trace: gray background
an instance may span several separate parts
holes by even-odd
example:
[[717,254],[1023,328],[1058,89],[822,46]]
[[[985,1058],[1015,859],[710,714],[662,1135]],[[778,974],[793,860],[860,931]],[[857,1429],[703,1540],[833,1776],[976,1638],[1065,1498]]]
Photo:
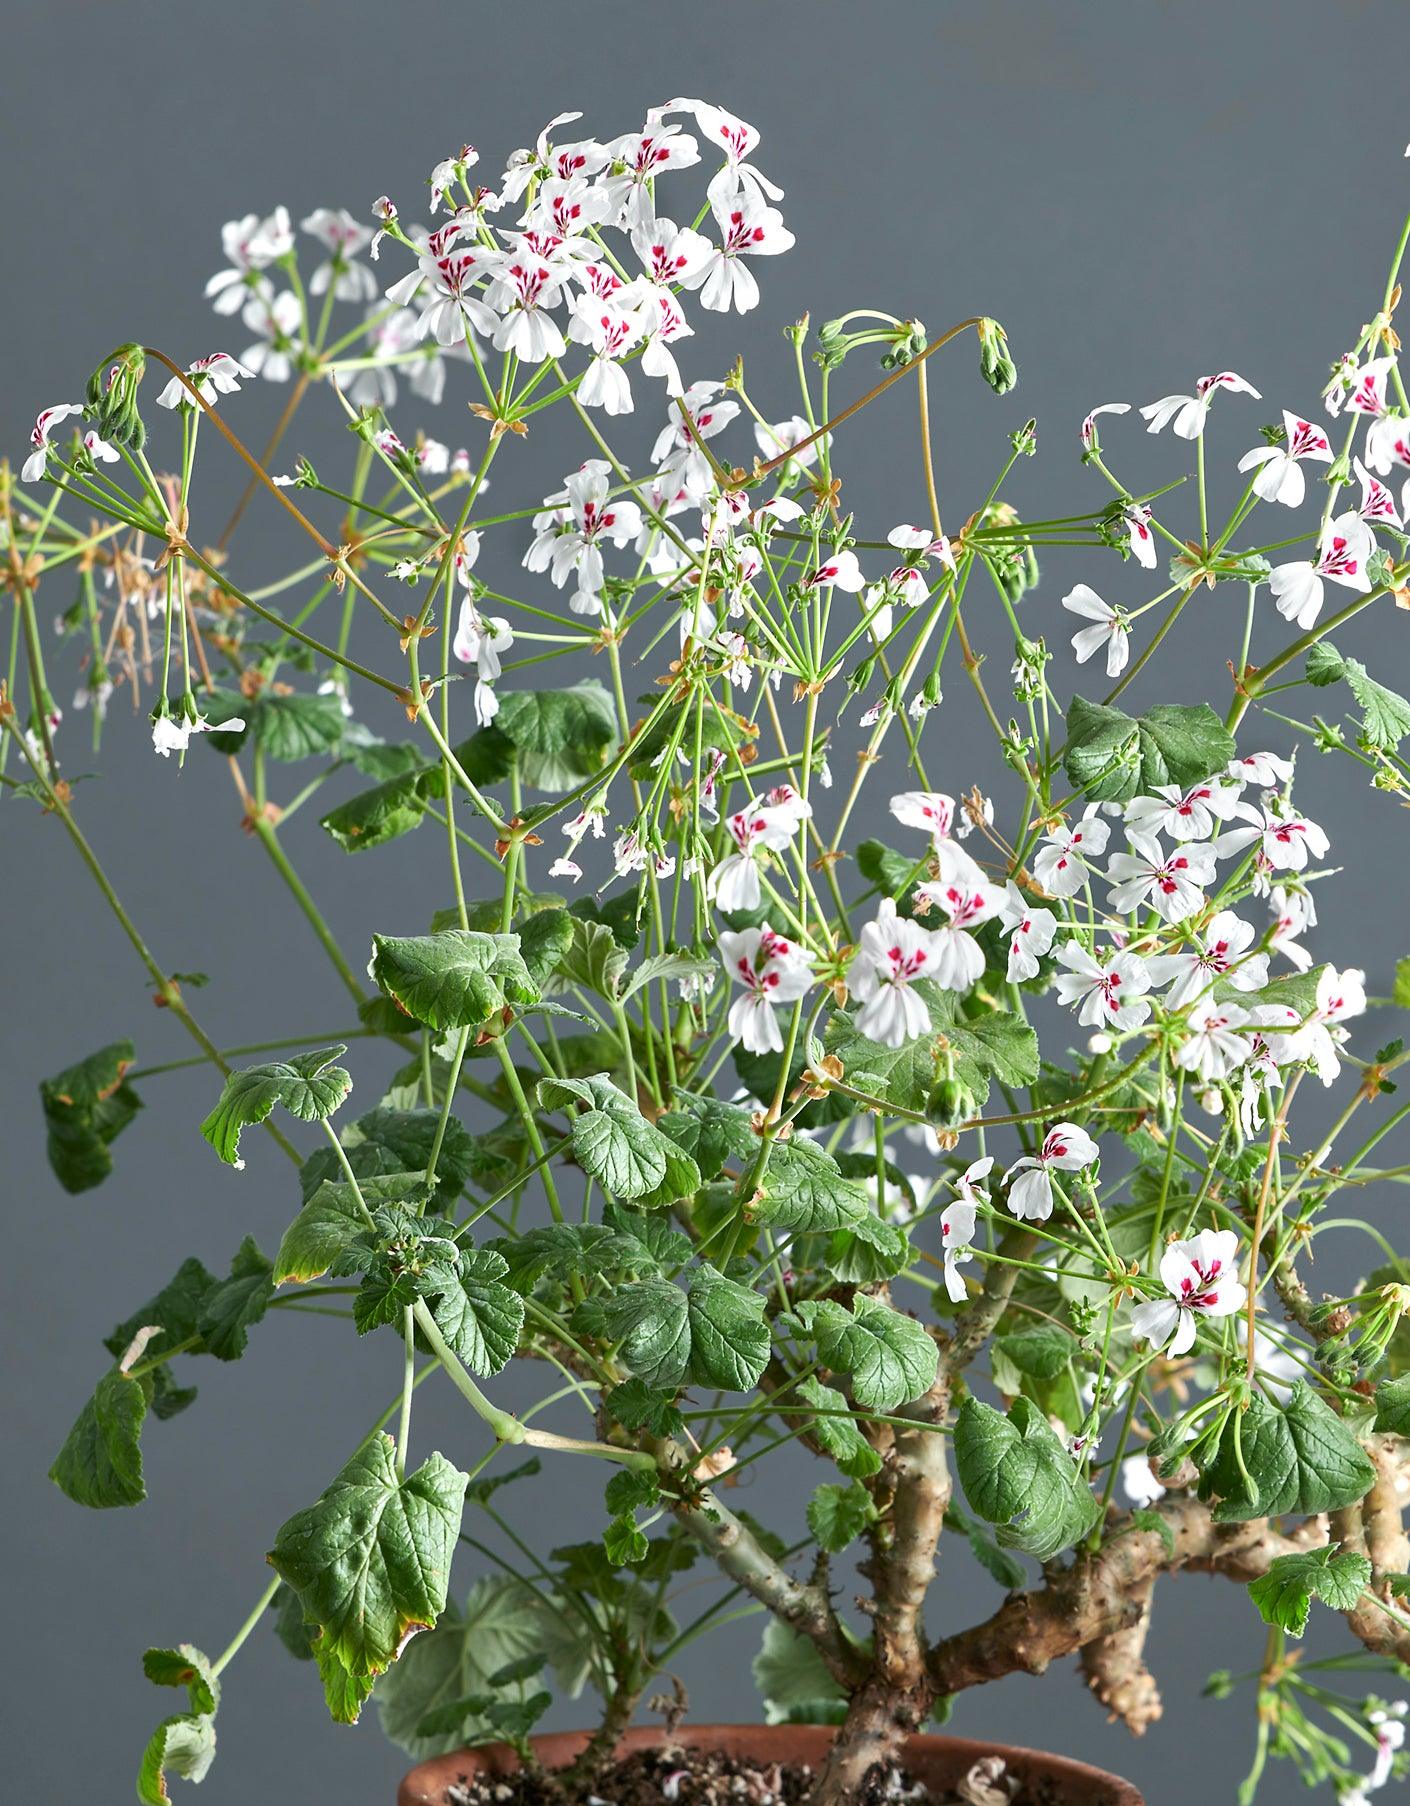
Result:
[[[1279,405],[1313,408],[1325,367],[1373,310],[1410,188],[1390,82],[1409,44],[1403,6],[1377,3],[961,4],[596,5],[372,4],[80,5],[9,9],[0,108],[9,227],[3,359],[6,445],[17,455],[37,407],[74,396],[110,342],[138,334],[184,358],[243,341],[200,300],[224,219],[255,207],[366,206],[385,189],[416,219],[430,163],[469,136],[483,149],[485,179],[556,110],[581,105],[600,136],[635,128],[646,105],[682,91],[721,101],[763,128],[762,167],[783,185],[797,251],[760,269],[764,305],[748,320],[711,321],[685,353],[688,371],[705,376],[742,348],[758,391],[791,412],[785,372],[765,376],[784,322],[870,303],[941,325],[976,310],[1004,320],[1022,369],[1020,391],[999,405],[975,378],[968,347],[936,376],[941,480],[956,516],[981,496],[1013,425],[1036,413],[1042,447],[1010,489],[1027,513],[1069,513],[1107,499],[1076,458],[1076,423],[1094,401],[1147,401],[1222,366],[1241,370],[1269,399],[1218,406],[1211,467],[1224,473]],[[140,1677],[141,1648],[181,1637],[218,1650],[259,1588],[272,1530],[325,1483],[396,1376],[393,1346],[274,1315],[237,1371],[205,1363],[198,1406],[146,1436],[151,1501],[140,1513],[82,1514],[48,1485],[43,1470],[104,1360],[97,1341],[190,1251],[220,1265],[246,1230],[272,1244],[292,1205],[284,1167],[256,1141],[241,1179],[216,1166],[194,1129],[213,1093],[202,1073],[154,1081],[104,1190],[67,1200],[47,1173],[34,1081],[108,1039],[131,1033],[145,1061],[185,1052],[54,825],[9,806],[3,816],[6,1249],[3,1272],[7,1432],[6,1763],[15,1798],[122,1798],[160,1700]],[[212,972],[196,1006],[222,1043],[346,1023],[342,991],[248,840],[221,765],[196,751],[183,772],[153,763],[144,722],[117,714],[79,812],[136,918],[168,966]],[[1250,1747],[1251,1715],[1196,1697],[1206,1671],[1258,1660],[1253,1615],[1223,1582],[1188,1578],[1161,1584],[1152,1650],[1168,1714],[1140,1746],[1105,1725],[1069,1667],[963,1698],[955,1728],[1046,1745],[1119,1767],[1162,1803],[1189,1787],[1191,1749],[1206,1798],[1229,1799]],[[310,1668],[292,1665],[263,1630],[231,1669],[207,1801],[388,1800],[404,1763],[369,1715],[357,1731],[327,1724]],[[1333,827],[1349,877],[1326,892],[1318,946],[1346,958],[1348,933],[1377,991],[1404,947],[1399,822],[1349,771],[1306,758],[1300,796]],[[289,846],[346,947],[358,953],[371,926],[415,932],[441,899],[440,847],[414,839],[348,868],[308,813]],[[910,396],[901,392],[858,429],[843,497],[873,528],[920,516]],[[1223,592],[1190,608],[1158,686],[1162,699],[1225,703],[1237,626]],[[683,1669],[697,1716],[751,1716],[753,1624],[695,1648]],[[1145,599],[1136,571],[1083,553],[1058,555],[1028,617],[1059,646],[1059,688],[1072,681],[1058,596],[1080,576],[1123,602]],[[547,1493],[513,1499],[529,1534],[560,1541],[597,1522],[600,1477],[565,1464]],[[991,770],[972,721],[957,707],[927,729],[936,775],[954,789]],[[512,447],[495,471],[498,496],[531,501],[587,448]],[[993,1585],[963,1558],[947,1564],[932,1603],[934,1627],[956,1628],[996,1604]],[[1404,688],[1407,618],[1382,607],[1341,643]],[[445,1388],[418,1395],[417,1443],[464,1459],[480,1440]],[[748,1506],[783,1526],[796,1521],[812,1477],[799,1466],[749,1490]],[[1154,484],[1180,468],[1173,447],[1110,430],[1133,484]],[[258,574],[291,547],[264,507],[252,521],[238,569]],[[237,479],[207,453],[197,531],[213,536]],[[340,459],[347,441],[318,402],[290,447]],[[256,443],[281,399],[268,391],[241,400],[237,424]],[[454,399],[427,428],[477,445]],[[359,1051],[359,1098],[373,1101],[386,1062]],[[70,768],[85,769],[82,725],[66,734]],[[40,595],[45,620],[71,599],[61,583]],[[1008,662],[996,624],[975,622],[979,640]],[[857,394],[868,372],[848,366],[837,394]]]

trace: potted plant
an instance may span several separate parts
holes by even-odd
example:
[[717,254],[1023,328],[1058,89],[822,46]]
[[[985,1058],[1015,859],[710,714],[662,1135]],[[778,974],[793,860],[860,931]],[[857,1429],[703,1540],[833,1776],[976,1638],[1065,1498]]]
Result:
[[[1321,1294],[1309,1258],[1323,1233],[1344,1238],[1379,1182],[1403,1044],[1361,1016],[1410,997],[1406,973],[1363,975],[1311,932],[1332,838],[1295,803],[1295,757],[1329,756],[1403,803],[1410,706],[1332,639],[1362,609],[1403,606],[1409,568],[1394,483],[1410,463],[1410,418],[1392,325],[1403,236],[1381,301],[1305,415],[1269,407],[1229,370],[1142,408],[1153,443],[1108,403],[1081,425],[1088,505],[1059,520],[1021,520],[1005,487],[1037,433],[1020,424],[993,470],[932,458],[931,356],[968,341],[998,396],[1017,380],[1000,325],[978,316],[938,331],[872,308],[788,329],[783,371],[687,381],[692,314],[756,305],[756,260],[791,244],[751,127],[715,105],[679,99],[607,142],[559,116],[485,188],[469,145],[432,170],[429,228],[380,199],[370,225],[333,210],[232,221],[211,293],[227,347],[189,364],[133,343],[104,358],[81,401],[45,409],[2,507],[19,648],[0,707],[11,805],[44,809],[152,980],[160,1022],[42,1082],[51,1164],[68,1192],[99,1185],[181,1033],[212,1077],[202,1133],[231,1184],[286,1187],[289,1222],[277,1249],[242,1240],[223,1274],[189,1258],[119,1315],[51,1477],[81,1507],[135,1506],[145,1497],[140,1440],[186,1409],[201,1360],[236,1360],[269,1312],[315,1308],[309,1333],[378,1337],[388,1381],[323,1492],[270,1533],[267,1577],[220,1655],[177,1641],[142,1658],[173,1701],[141,1758],[140,1798],[207,1773],[226,1671],[262,1623],[317,1669],[333,1718],[352,1723],[375,1688],[386,1730],[422,1761],[402,1799],[704,1797],[719,1779],[827,1806],[919,1783],[933,1801],[1136,1801],[1111,1776],[927,1735],[968,1688],[1075,1655],[1099,1703],[1139,1734],[1162,1710],[1142,1653],[1156,1580],[1189,1571],[1226,1575],[1269,1626],[1260,1672],[1216,1681],[1257,1708],[1247,1799],[1272,1755],[1357,1799],[1403,1771],[1400,1706],[1337,1687],[1340,1668],[1397,1676],[1410,1653],[1403,1504],[1410,1469],[1409,1270],[1389,1248],[1346,1295]],[[162,786],[202,786],[209,752],[229,763],[245,819],[349,998],[345,1045],[310,1044],[272,998],[262,1045],[226,1049],[196,990],[127,914],[85,834],[39,608],[76,578],[65,614],[95,732],[116,689],[145,697]],[[426,871],[424,915],[367,925],[371,948],[341,948],[295,867],[302,835]],[[685,1644],[742,1613],[758,1613],[766,1729],[691,1728],[671,1670]],[[883,394],[914,473],[890,520],[853,521],[840,459],[848,420]],[[1125,694],[1187,608],[1209,621],[1208,701]],[[939,1556],[983,1565],[999,1589],[987,1619],[934,1640],[923,1612]],[[817,1486],[772,1524],[740,1508],[737,1476],[792,1443],[817,1458]],[[251,587],[235,532],[259,507],[284,513],[311,543],[285,578]],[[571,1487],[579,1540],[536,1549],[514,1527],[515,1489]],[[351,427],[350,470],[324,474],[286,449],[312,396]],[[196,452],[248,465],[250,490],[223,534],[200,515]],[[464,1437],[444,1452],[417,1444],[416,1390],[429,1379],[465,1401]],[[245,385],[283,383],[287,405],[261,456],[237,427]],[[1293,1661],[1312,1609],[1341,1614],[1358,1660]],[[401,424],[446,391],[474,416],[465,451]],[[562,447],[560,487],[524,495],[514,460],[526,432]],[[534,1737],[553,1696],[594,1692],[602,1709],[576,1739]],[[1205,429],[1216,415],[1252,442],[1221,502]],[[497,1378],[516,1359],[541,1378],[541,1402],[511,1413]],[[969,768],[975,733],[993,736],[1007,779],[984,795]],[[648,458],[621,450],[634,407],[661,426]],[[601,661],[566,685],[542,664],[587,652]],[[675,1606],[685,1570],[719,1584]],[[627,1730],[654,1699],[665,1731]],[[1332,1086],[1336,1115],[1294,1109]]]

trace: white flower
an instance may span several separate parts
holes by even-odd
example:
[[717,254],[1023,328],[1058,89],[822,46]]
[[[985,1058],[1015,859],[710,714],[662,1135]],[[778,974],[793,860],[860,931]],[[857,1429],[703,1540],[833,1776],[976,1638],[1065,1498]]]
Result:
[[373,232],[344,209],[319,208],[301,221],[302,228],[324,245],[329,254],[327,260],[315,269],[309,281],[309,293],[319,297],[331,287],[337,300],[363,302],[376,298],[377,283],[372,271],[356,261],[356,254],[369,245]]
[[549,499],[547,511],[534,517],[535,537],[522,561],[529,571],[549,570],[552,582],[560,589],[575,572],[578,584],[570,603],[575,613],[600,613],[600,593],[605,576],[601,545],[605,541],[619,547],[634,539],[642,527],[640,507],[632,500],[609,500],[610,468],[605,460],[591,459],[566,479],[564,493]]
[[1062,606],[1074,615],[1093,621],[1095,625],[1080,629],[1072,638],[1072,645],[1079,663],[1084,663],[1104,646],[1106,655],[1106,674],[1115,678],[1126,666],[1129,655],[1129,623],[1121,610],[1103,600],[1086,584],[1077,584],[1062,600]]
[[695,99],[678,98],[648,114],[648,124],[672,112],[685,111],[692,113],[702,134],[702,142],[723,151],[726,160],[708,185],[707,194],[711,201],[743,192],[776,200],[782,197],[783,190],[764,176],[748,159],[761,140],[756,128],[724,109]]
[[103,439],[96,431],[90,430],[83,435],[83,447],[89,458],[96,462],[112,463],[120,460],[120,453],[118,449]]
[[[219,395],[239,392],[242,379],[249,380],[256,372],[225,352],[217,352],[198,359],[188,367],[187,373],[208,406],[213,406]],[[167,408],[180,406],[195,407],[189,389],[174,375],[156,397],[157,405]]]
[[222,226],[222,249],[230,267],[219,271],[208,280],[204,292],[217,313],[228,316],[238,311],[250,292],[258,292],[263,285],[259,274],[268,264],[292,251],[294,240],[287,209],[281,205],[262,221],[254,212]]
[[1103,854],[1109,837],[1109,824],[1090,811],[1073,825],[1061,824],[1049,831],[1034,857],[1033,870],[1038,883],[1052,896],[1062,898],[1074,896],[1087,880],[1090,872],[1089,860]]
[[1245,1063],[1249,1056],[1249,1043],[1236,1032],[1250,1021],[1249,1013],[1241,1006],[1231,1003],[1217,1003],[1211,999],[1196,1005],[1190,1014],[1187,1035],[1180,1043],[1174,1056],[1175,1064],[1207,1085],[1225,1077]]
[[1268,580],[1278,613],[1305,630],[1313,626],[1323,606],[1324,578],[1362,595],[1371,589],[1366,566],[1375,548],[1373,536],[1358,512],[1345,512],[1329,524],[1321,539],[1317,561],[1293,561],[1273,568]]
[[1140,409],[1141,416],[1148,422],[1147,431],[1155,434],[1172,422],[1175,435],[1188,440],[1198,439],[1202,433],[1213,394],[1220,388],[1247,394],[1256,399],[1261,399],[1259,392],[1234,372],[1227,371],[1198,379],[1193,395],[1169,395]]
[[800,469],[810,468],[830,443],[830,435],[824,435],[819,439],[812,439],[814,429],[804,417],[796,415],[772,424],[756,422],[754,428],[755,441],[765,461],[796,452],[795,448],[807,439],[812,441],[789,460]]
[[978,1207],[990,1201],[979,1183],[991,1170],[994,1164],[993,1156],[984,1156],[970,1164],[954,1182],[959,1196],[939,1215],[943,1254],[943,1280],[948,1296],[953,1303],[963,1303],[967,1296],[966,1285],[957,1268],[972,1258],[971,1247],[975,1230]]
[[33,449],[22,467],[21,480],[25,483],[38,482],[45,472],[51,432],[65,418],[83,413],[83,404],[58,404],[41,411],[29,438]]
[[497,315],[473,289],[498,265],[499,254],[483,247],[453,244],[458,228],[451,224],[432,236],[427,250],[418,257],[416,268],[385,291],[388,300],[401,307],[410,304],[423,289],[426,301],[417,324],[418,337],[433,336],[438,344],[448,347],[464,342],[470,330],[487,339],[498,327]]
[[712,197],[711,206],[722,240],[703,267],[681,280],[686,288],[699,289],[702,306],[712,311],[728,311],[732,307],[741,314],[753,309],[759,301],[758,281],[742,259],[746,256],[782,254],[794,245],[794,236],[783,224],[780,213],[755,192],[741,189],[731,197]]
[[1121,1465],[1121,1486],[1126,1499],[1136,1508],[1148,1508],[1158,1503],[1165,1495],[1165,1488],[1156,1476],[1148,1454],[1139,1453],[1124,1458]]
[[1360,458],[1356,458],[1352,466],[1361,486],[1361,498],[1356,512],[1366,523],[1386,522],[1397,527],[1401,525],[1401,516],[1391,491],[1368,470]]
[[[738,404],[727,398],[719,399],[721,385],[707,382],[694,384],[667,408],[667,424],[658,435],[651,452],[651,461],[657,469],[657,486],[667,497],[683,490],[687,501],[702,501],[714,487],[713,472],[705,452],[696,441],[713,438],[740,413]],[[695,425],[692,433],[682,413],[682,405]]]
[[1121,515],[1121,523],[1125,530],[1130,551],[1142,568],[1153,569],[1156,563],[1156,554],[1154,537],[1149,524],[1153,513],[1148,505],[1132,503]]
[[1226,769],[1228,776],[1239,783],[1252,783],[1264,788],[1275,788],[1290,781],[1294,771],[1294,762],[1268,752],[1259,752],[1232,759]]
[[243,360],[252,373],[264,376],[267,380],[281,382],[289,380],[293,367],[292,354],[298,350],[298,334],[302,321],[302,310],[297,296],[289,289],[273,295],[255,294],[247,303],[241,315],[243,324],[258,335],[256,341],[244,349]]
[[1143,959],[1131,952],[1115,951],[1099,959],[1085,950],[1077,940],[1069,940],[1058,950],[1057,961],[1068,970],[1056,974],[1056,987],[1060,1002],[1069,1007],[1080,1003],[1077,1020],[1087,1026],[1126,1032],[1140,1026],[1149,1017],[1151,1006],[1145,997],[1153,982]]
[[1161,1258],[1159,1272],[1170,1298],[1145,1302],[1132,1309],[1132,1335],[1156,1348],[1165,1347],[1169,1358],[1184,1356],[1193,1345],[1200,1317],[1215,1319],[1238,1313],[1246,1301],[1246,1289],[1237,1277],[1238,1237],[1233,1230],[1203,1230],[1189,1240],[1172,1242]]
[[1370,468],[1381,476],[1388,476],[1396,466],[1402,468],[1410,467],[1410,420],[1401,414],[1387,413],[1373,420],[1367,431],[1365,443],[1365,459]]
[[1258,806],[1240,802],[1235,812],[1236,816],[1252,826],[1232,827],[1218,837],[1214,848],[1221,858],[1257,842],[1261,856],[1272,869],[1280,871],[1303,871],[1311,858],[1323,858],[1329,850],[1329,837],[1319,825],[1290,811],[1285,813],[1276,800]]
[[1037,1155],[1023,1156],[1006,1171],[1005,1178],[1009,1185],[1007,1200],[1010,1211],[1021,1220],[1042,1221],[1050,1217],[1053,1207],[1052,1170],[1074,1172],[1091,1165],[1099,1156],[1099,1147],[1084,1130],[1069,1122],[1060,1122],[1047,1131]]
[[1305,479],[1301,461],[1331,462],[1332,450],[1326,431],[1284,409],[1285,438],[1283,444],[1254,447],[1239,460],[1238,469],[1243,472],[1257,470],[1252,485],[1254,493],[1262,500],[1297,507],[1303,502],[1305,491]]
[[621,173],[604,175],[600,185],[607,202],[609,219],[625,229],[649,228],[655,219],[654,181],[660,175],[697,164],[700,159],[696,139],[676,125],[649,119],[642,131],[621,136],[601,146],[610,167],[619,168]]
[[971,988],[983,974],[986,957],[970,930],[997,915],[1004,904],[1004,891],[982,879],[974,882],[964,873],[945,877],[943,870],[940,880],[919,885],[917,895],[939,906],[949,918],[949,926],[932,931],[934,962],[931,975],[942,988],[963,992]]
[[1097,418],[1105,414],[1121,415],[1130,411],[1130,404],[1119,403],[1115,404],[1102,404],[1094,408],[1084,417],[1079,430],[1080,443],[1085,453],[1097,449],[1097,437],[1095,423]]
[[1198,842],[1181,843],[1168,854],[1154,837],[1128,830],[1129,851],[1111,856],[1106,874],[1112,885],[1111,906],[1123,915],[1150,905],[1167,924],[1179,922],[1203,906],[1205,886],[1213,880],[1215,867],[1215,848]]
[[573,303],[568,336],[589,345],[594,355],[580,381],[577,396],[584,407],[600,407],[610,416],[620,416],[634,410],[628,375],[617,360],[630,350],[645,329],[645,318],[639,310],[628,310],[610,300],[588,296],[578,296]]
[[481,616],[471,596],[467,594],[462,599],[452,649],[455,657],[462,663],[475,665],[477,670],[474,702],[477,721],[482,727],[488,725],[498,713],[498,700],[492,687],[502,671],[500,653],[512,646],[514,637],[509,623],[503,618]]
[[166,759],[173,752],[185,754],[192,735],[210,731],[233,732],[242,731],[246,724],[243,719],[233,718],[213,724],[198,713],[192,701],[187,697],[172,714],[163,702],[152,719],[153,749]]
[[1232,814],[1238,799],[1237,786],[1227,780],[1211,778],[1182,791],[1178,785],[1156,785],[1150,795],[1134,798],[1126,806],[1125,817],[1128,828],[1147,836],[1165,834],[1177,841],[1204,841],[1214,834],[1217,822],[1225,820]]
[[1153,982],[1159,986],[1174,981],[1166,999],[1171,1008],[1180,1008],[1208,990],[1217,979],[1226,979],[1241,992],[1260,989],[1268,980],[1268,956],[1265,952],[1244,956],[1256,937],[1254,927],[1227,909],[1214,915],[1195,944],[1180,953],[1152,956],[1147,963]]
[[552,266],[542,259],[522,251],[519,255],[507,256],[497,263],[486,296],[487,304],[502,316],[491,337],[496,350],[514,352],[523,362],[534,364],[562,356],[567,347],[559,326],[548,310],[559,304],[562,292],[561,278]]
[[727,816],[724,823],[736,849],[712,868],[707,887],[707,897],[726,913],[756,909],[762,899],[755,857],[759,849],[781,850],[791,843],[801,822],[811,816],[811,807],[785,785],[762,799],[756,799]]
[[863,1005],[856,1015],[856,1028],[868,1039],[896,1048],[931,1030],[930,1013],[923,999],[911,988],[919,978],[931,976],[938,958],[934,937],[918,923],[899,917],[893,899],[882,900],[876,920],[864,925],[848,981],[853,994]]
[[848,548],[833,551],[831,556],[821,561],[805,580],[805,588],[832,586],[854,594],[863,588],[866,580],[860,570],[855,553]]
[[1005,900],[999,915],[1008,939],[1008,959],[1007,978],[1009,982],[1022,982],[1033,978],[1038,974],[1040,958],[1050,950],[1056,930],[1056,917],[1047,908],[1030,906],[1011,879],[1006,885]]
[[744,994],[731,1004],[727,1027],[732,1038],[752,1053],[782,1052],[783,1042],[773,1006],[802,997],[814,980],[807,951],[775,934],[767,925],[734,933],[726,930],[718,936],[722,963],[734,982],[744,987]]
[[1387,391],[1387,378],[1396,361],[1392,356],[1369,360],[1352,374],[1344,405],[1350,410],[1376,418],[1384,415],[1388,410]]
[[1271,941],[1272,946],[1300,970],[1306,971],[1312,963],[1312,955],[1298,943],[1298,937],[1317,922],[1315,904],[1310,892],[1290,886],[1276,885],[1269,892],[1269,906],[1274,919]]
[[1367,1008],[1363,970],[1356,968],[1336,969],[1328,965],[1322,970],[1318,982],[1314,1012],[1309,1020],[1289,1038],[1295,1050],[1293,1057],[1307,1060],[1324,1084],[1330,1086],[1340,1071],[1339,1047],[1346,1037],[1346,1031],[1339,1026],[1343,1021],[1363,1014]]

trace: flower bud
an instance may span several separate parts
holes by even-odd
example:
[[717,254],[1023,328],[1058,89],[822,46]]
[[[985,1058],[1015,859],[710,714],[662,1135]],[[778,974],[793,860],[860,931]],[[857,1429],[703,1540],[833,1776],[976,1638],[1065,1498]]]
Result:
[[955,1077],[944,1077],[937,1080],[931,1089],[926,1114],[941,1128],[955,1128],[975,1116],[978,1108],[976,1097],[968,1085]]
[[978,326],[981,374],[997,395],[1005,394],[1015,387],[1018,380],[1016,366],[1010,354],[1005,332],[998,322],[990,318],[982,318]]
[[1099,1031],[1090,1036],[1087,1042],[1087,1051],[1094,1055],[1105,1055],[1111,1051],[1113,1044],[1111,1036],[1104,1032]]
[[93,371],[88,381],[86,392],[87,405],[96,415],[98,432],[103,439],[139,450],[145,441],[145,427],[136,405],[137,390],[145,374],[145,356],[140,345],[133,343],[119,347]]

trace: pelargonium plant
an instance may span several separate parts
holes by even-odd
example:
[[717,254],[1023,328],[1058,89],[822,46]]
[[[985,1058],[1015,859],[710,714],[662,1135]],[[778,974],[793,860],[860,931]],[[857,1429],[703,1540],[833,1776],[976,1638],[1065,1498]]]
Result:
[[[1062,520],[1020,520],[1004,487],[1037,432],[1021,425],[993,472],[934,471],[929,358],[968,336],[997,395],[1017,380],[1003,329],[979,316],[940,332],[872,308],[787,331],[782,371],[687,376],[694,312],[754,309],[762,260],[791,246],[752,128],[719,107],[678,99],[605,142],[560,115],[485,188],[469,145],[435,166],[424,227],[381,198],[365,224],[338,210],[232,221],[210,294],[223,347],[188,364],[132,343],[104,358],[81,400],[45,408],[2,513],[15,632],[1,712],[12,800],[37,804],[76,851],[164,1011],[142,1036],[91,1052],[41,1086],[53,1171],[71,1193],[97,1186],[179,1030],[212,1073],[204,1136],[232,1186],[283,1187],[289,1222],[277,1249],[242,1240],[225,1275],[188,1258],[120,1321],[51,1476],[79,1506],[143,1501],[142,1434],[191,1406],[201,1360],[235,1361],[271,1310],[313,1311],[309,1335],[378,1336],[386,1380],[323,1492],[249,1552],[252,1612],[214,1659],[186,1642],[145,1653],[147,1676],[178,1694],[140,1763],[143,1801],[208,1771],[225,1671],[267,1617],[349,1723],[376,1687],[385,1729],[416,1754],[529,1735],[554,1695],[595,1690],[603,1709],[577,1770],[588,1778],[690,1641],[745,1612],[761,1615],[764,1712],[840,1726],[815,1797],[838,1802],[968,1688],[1075,1653],[1097,1700],[1138,1733],[1162,1710],[1143,1652],[1156,1580],[1191,1570],[1229,1576],[1269,1626],[1247,1799],[1271,1754],[1358,1801],[1403,1770],[1401,1706],[1337,1691],[1344,1670],[1402,1675],[1410,1650],[1405,1503],[1410,1477],[1410,1271],[1389,1247],[1343,1296],[1316,1290],[1311,1259],[1325,1233],[1356,1253],[1359,1201],[1406,1170],[1377,1166],[1403,1045],[1368,1024],[1365,974],[1318,947],[1314,889],[1338,851],[1295,801],[1296,758],[1333,754],[1404,803],[1410,705],[1331,641],[1362,610],[1407,607],[1410,416],[1393,324],[1403,234],[1383,299],[1299,414],[1225,370],[1141,408],[1097,406],[1079,429],[1094,505]],[[346,1045],[310,1045],[271,997],[264,1044],[234,1050],[125,909],[87,840],[39,599],[79,650],[93,730],[127,692],[149,716],[161,790],[233,778],[255,837],[348,995]],[[324,833],[355,858],[394,844],[441,907],[343,950],[296,870],[299,842]],[[888,389],[915,453],[901,521],[854,522],[839,464],[842,426]],[[605,1529],[551,1552],[523,1543],[501,1488],[590,1487],[605,1474]],[[1185,609],[1207,622],[1206,700],[1119,706]],[[816,1488],[770,1526],[730,1502],[739,1474],[796,1443],[817,1460]],[[924,1609],[940,1550],[994,1577],[992,1615],[932,1639]],[[237,531],[263,508],[288,515],[311,543],[282,578],[243,588]],[[350,426],[350,469],[328,478],[282,449],[313,395]],[[193,484],[198,450],[248,465],[245,502],[218,539]],[[416,1446],[416,1390],[432,1377],[465,1401],[464,1436],[447,1453]],[[546,497],[513,490],[517,446],[560,432],[562,483]],[[262,456],[236,430],[252,383],[282,384],[288,402]],[[1358,1654],[1293,1663],[1313,1606],[1342,1616]],[[1204,447],[1211,414],[1250,443],[1218,506]],[[411,426],[420,406],[469,404],[472,444],[460,450]],[[532,1363],[543,1398],[513,1414],[495,1395],[509,1361]],[[638,411],[661,426],[636,475],[613,441]],[[544,663],[587,652],[604,674],[546,688]],[[997,743],[1003,790],[976,787],[975,727]],[[1038,591],[1038,553],[1078,566]]]

